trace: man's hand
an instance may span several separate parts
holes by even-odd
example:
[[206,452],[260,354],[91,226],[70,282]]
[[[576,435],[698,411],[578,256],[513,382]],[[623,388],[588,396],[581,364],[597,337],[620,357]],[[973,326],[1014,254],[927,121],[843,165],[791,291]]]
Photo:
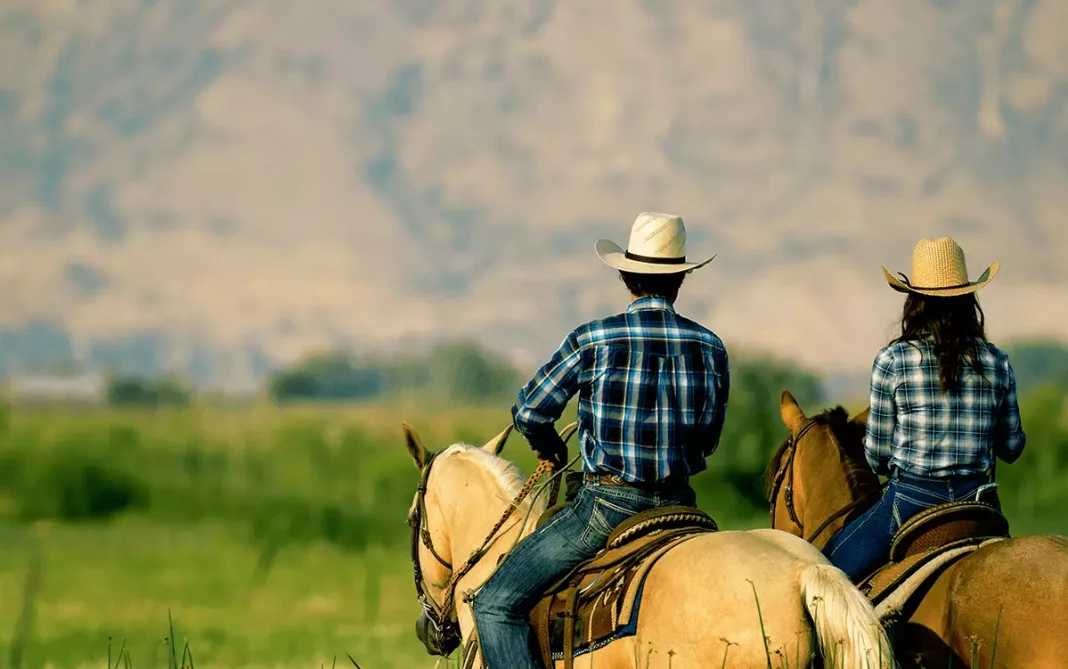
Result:
[[537,425],[530,436],[529,443],[539,459],[550,462],[555,468],[559,468],[566,464],[568,454],[566,445],[551,423]]
[[566,464],[567,458],[567,447],[557,435],[556,443],[548,440],[533,448],[539,460],[549,461],[555,469],[560,468]]

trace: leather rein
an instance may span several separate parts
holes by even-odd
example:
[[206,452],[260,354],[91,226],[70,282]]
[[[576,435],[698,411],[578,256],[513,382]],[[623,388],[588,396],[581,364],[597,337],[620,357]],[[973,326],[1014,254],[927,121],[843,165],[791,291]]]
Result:
[[776,505],[780,490],[783,494],[787,511],[791,520],[799,529],[801,538],[811,543],[825,531],[835,521],[855,511],[875,495],[881,494],[888,484],[889,480],[881,484],[879,488],[868,492],[833,514],[822,523],[806,539],[804,524],[797,515],[794,503],[794,480],[795,458],[800,440],[818,423],[811,419],[796,434],[787,438],[783,445],[788,451],[775,476],[769,498],[771,527],[775,529]]

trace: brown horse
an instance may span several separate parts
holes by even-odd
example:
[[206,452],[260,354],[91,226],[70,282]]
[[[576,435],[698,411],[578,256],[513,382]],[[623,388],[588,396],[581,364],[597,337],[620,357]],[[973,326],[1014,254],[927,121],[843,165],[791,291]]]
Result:
[[[991,542],[953,562],[914,597],[893,628],[895,656],[905,667],[1068,667],[1068,538],[1056,536],[1021,536]],[[840,406],[808,419],[788,390],[783,392],[780,407],[782,419],[791,435],[774,456],[767,472],[772,527],[790,532],[823,549],[833,535],[879,499],[881,484],[864,457],[863,446],[868,410],[853,418]]]

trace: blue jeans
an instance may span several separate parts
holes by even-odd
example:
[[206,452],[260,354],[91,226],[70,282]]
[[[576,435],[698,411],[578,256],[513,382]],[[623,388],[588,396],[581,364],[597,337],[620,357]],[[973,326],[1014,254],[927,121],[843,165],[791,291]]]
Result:
[[905,522],[923,510],[942,503],[960,500],[974,495],[977,489],[989,480],[985,475],[961,478],[932,479],[911,476],[895,470],[881,500],[837,533],[822,550],[833,564],[844,571],[854,583],[858,583],[889,560],[889,551],[896,533]]
[[663,493],[641,491],[634,488],[597,484],[585,484],[568,506],[558,513],[546,524],[518,543],[474,597],[472,609],[478,631],[483,658],[488,669],[541,669],[535,638],[529,622],[530,612],[543,596],[546,589],[578,565],[603,549],[611,532],[621,523],[636,513],[661,506],[675,505],[696,506],[695,492],[687,484]]

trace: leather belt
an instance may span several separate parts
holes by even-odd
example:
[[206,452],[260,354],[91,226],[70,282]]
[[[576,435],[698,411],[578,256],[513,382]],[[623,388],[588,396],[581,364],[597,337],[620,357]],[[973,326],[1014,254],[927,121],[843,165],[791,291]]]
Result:
[[616,475],[613,475],[584,473],[583,478],[584,482],[604,485],[633,488],[643,490],[659,490],[673,488],[685,484],[688,480],[683,477],[674,477],[660,481],[646,482],[631,482],[625,481]]

